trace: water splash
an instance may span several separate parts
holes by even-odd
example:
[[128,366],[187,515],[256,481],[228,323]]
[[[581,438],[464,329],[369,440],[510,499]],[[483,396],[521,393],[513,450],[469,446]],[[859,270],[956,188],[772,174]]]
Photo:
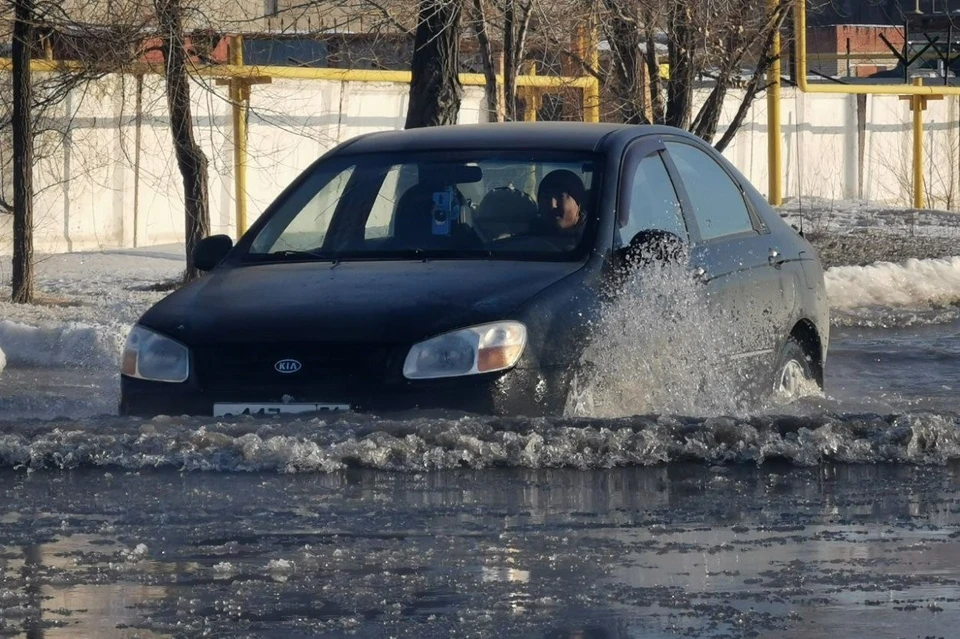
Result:
[[740,372],[728,354],[738,352],[736,329],[709,297],[707,290],[682,266],[674,264],[652,264],[631,272],[604,305],[590,345],[584,354],[582,391],[588,398],[574,414],[609,417],[657,413],[704,415],[741,412],[745,407],[739,393]]
[[789,415],[705,418],[654,416],[607,419],[519,419],[459,416],[396,420],[350,414],[337,419],[244,419],[220,422],[207,418],[135,420],[129,418],[0,424],[0,468],[42,471],[91,467],[133,471],[158,468],[211,472],[329,473],[352,467],[418,472],[460,468],[484,469],[494,467],[603,469],[624,466],[644,466],[693,461],[710,464],[763,464],[774,459],[804,466],[826,463],[870,463],[943,464],[960,458],[960,414],[919,412],[893,415]]

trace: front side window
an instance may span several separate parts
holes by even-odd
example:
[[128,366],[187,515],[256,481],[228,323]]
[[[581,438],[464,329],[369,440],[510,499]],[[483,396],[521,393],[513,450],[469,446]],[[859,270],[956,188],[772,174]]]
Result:
[[753,224],[740,188],[730,176],[713,158],[690,144],[666,142],[670,157],[676,166],[693,207],[693,211],[702,239],[707,240],[754,230]]
[[622,245],[626,245],[640,232],[650,230],[666,231],[675,234],[685,242],[688,238],[687,231],[682,215],[681,205],[671,178],[659,153],[653,153],[640,161],[630,179],[629,199],[626,205],[627,217],[621,222],[620,235]]
[[582,254],[594,226],[596,210],[592,193],[598,180],[599,160],[589,155],[561,155],[543,152],[464,152],[460,153],[370,154],[334,158],[317,166],[272,212],[247,249],[246,260],[317,259],[387,259],[408,257],[535,259],[573,259]]

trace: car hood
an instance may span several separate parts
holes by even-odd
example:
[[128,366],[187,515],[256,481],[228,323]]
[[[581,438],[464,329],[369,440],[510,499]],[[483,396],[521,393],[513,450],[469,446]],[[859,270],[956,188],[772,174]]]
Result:
[[583,267],[583,263],[559,263],[500,261],[347,261],[334,265],[326,262],[262,264],[214,271],[162,300],[145,314],[140,322],[189,344],[224,342],[306,340],[394,343],[411,343],[441,332],[488,321],[509,318],[510,313],[539,292]]

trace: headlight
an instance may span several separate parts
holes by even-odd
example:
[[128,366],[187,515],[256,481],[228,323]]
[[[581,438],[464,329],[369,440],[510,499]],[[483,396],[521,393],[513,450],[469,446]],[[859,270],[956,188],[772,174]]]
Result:
[[189,353],[187,348],[178,342],[136,324],[127,337],[122,360],[122,373],[127,376],[146,380],[177,383],[186,381],[189,374]]
[[462,376],[499,371],[513,367],[520,358],[526,344],[526,327],[518,322],[506,321],[472,327],[440,335],[415,345],[411,348],[404,365],[404,376],[409,379],[425,379]]

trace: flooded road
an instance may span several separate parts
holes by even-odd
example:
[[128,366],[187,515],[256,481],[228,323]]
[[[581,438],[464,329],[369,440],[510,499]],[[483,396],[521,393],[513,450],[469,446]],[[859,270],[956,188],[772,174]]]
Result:
[[789,416],[548,421],[424,417],[414,420],[242,420],[229,424],[205,418],[134,420],[108,416],[115,405],[114,377],[97,370],[7,369],[4,415],[22,414],[0,422],[0,635],[23,637],[450,637],[599,638],[644,637],[951,637],[960,614],[960,401],[949,380],[958,380],[958,322],[886,328],[835,327],[825,399],[811,399]]
[[588,471],[500,469],[419,474],[353,470],[329,474],[178,473],[173,471],[106,472],[87,469],[54,473],[1,473],[10,509],[0,522],[0,605],[3,633],[31,637],[311,637],[705,637],[951,636],[960,611],[960,512],[958,467],[856,466],[719,468],[684,464]]
[[898,411],[914,409],[960,411],[960,319],[955,318],[943,323],[920,324],[911,326],[834,328],[831,340],[830,360],[827,371],[827,394],[839,401],[845,410],[857,410],[861,408],[883,411]]

